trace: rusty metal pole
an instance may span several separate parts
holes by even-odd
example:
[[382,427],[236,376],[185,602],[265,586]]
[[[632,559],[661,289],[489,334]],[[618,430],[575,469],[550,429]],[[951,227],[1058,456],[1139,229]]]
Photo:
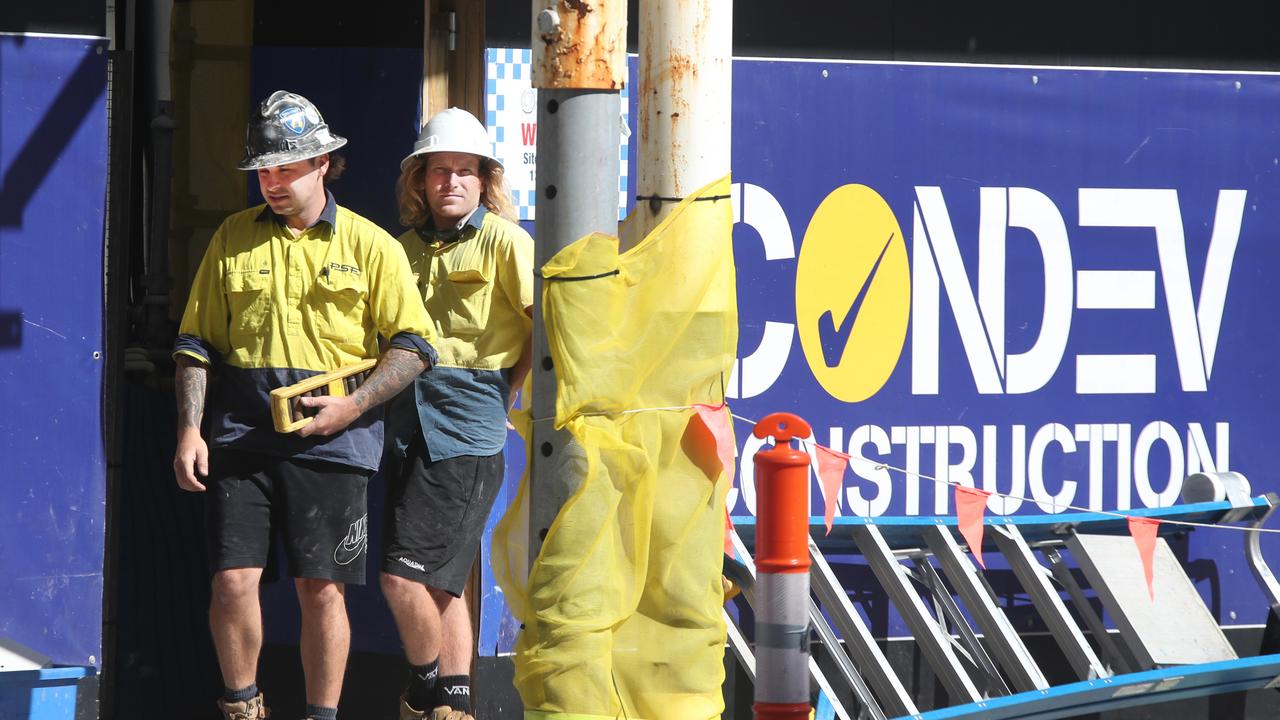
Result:
[[[541,267],[558,251],[593,231],[616,234],[620,135],[620,91],[626,79],[626,0],[534,0],[532,38],[533,84],[538,90],[538,111],[535,237],[535,267]],[[576,488],[586,468],[580,448],[569,442],[568,432],[556,431],[549,420],[533,424],[530,482],[529,550],[531,563],[537,557],[543,537],[565,501]],[[542,278],[535,270],[535,291],[532,382],[533,394],[532,412],[535,419],[555,417],[556,381],[541,308]]]
[[640,14],[638,98],[638,160],[635,210],[638,222],[631,223],[628,236],[622,238],[624,249],[632,247],[663,219],[681,199],[730,172],[731,124],[732,0],[650,0]]

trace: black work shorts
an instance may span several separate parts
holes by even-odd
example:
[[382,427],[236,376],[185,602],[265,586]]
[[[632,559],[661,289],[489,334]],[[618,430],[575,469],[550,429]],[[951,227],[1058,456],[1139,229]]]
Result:
[[385,507],[383,571],[415,581],[458,597],[462,594],[476,555],[487,518],[503,481],[504,463],[502,452],[489,456],[461,456],[432,462],[427,455],[425,443],[419,435],[407,448],[405,458],[389,456],[385,469],[388,490]]
[[366,502],[369,471],[340,464],[314,460],[301,460],[222,448],[211,450],[206,507],[207,549],[212,570],[266,566],[272,547],[273,531],[284,543],[290,576],[298,578],[325,579],[356,585],[364,584],[368,524]]

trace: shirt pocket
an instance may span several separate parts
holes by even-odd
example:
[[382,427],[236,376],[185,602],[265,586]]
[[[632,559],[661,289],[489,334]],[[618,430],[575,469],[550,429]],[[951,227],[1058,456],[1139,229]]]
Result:
[[271,297],[272,277],[268,270],[249,270],[228,273],[225,278],[225,288],[229,314],[229,329],[233,346],[242,346],[243,342],[237,342],[237,338],[242,338],[248,334],[255,334],[259,332],[271,310]]
[[367,335],[365,317],[367,307],[368,287],[363,279],[354,273],[332,272],[322,275],[314,287],[315,304],[314,309],[318,316],[317,328],[321,336],[340,343],[362,346]]
[[480,269],[464,269],[448,272],[446,284],[449,290],[449,300],[447,306],[447,314],[448,334],[465,338],[475,338],[486,328],[490,310],[493,285],[490,276]]

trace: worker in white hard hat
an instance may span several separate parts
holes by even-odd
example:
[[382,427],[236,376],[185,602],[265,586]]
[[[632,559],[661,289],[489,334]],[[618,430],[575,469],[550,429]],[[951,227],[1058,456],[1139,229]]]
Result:
[[469,673],[472,659],[472,628],[464,591],[486,521],[504,477],[503,447],[507,436],[506,416],[530,368],[533,289],[533,242],[516,221],[501,162],[493,155],[486,128],[468,112],[452,107],[433,116],[423,128],[413,150],[401,164],[398,193],[401,222],[410,229],[400,236],[435,331],[438,360],[430,373],[424,373],[387,405],[388,447],[383,469],[388,485],[381,585],[397,623],[411,673],[400,707],[401,719],[472,720]]

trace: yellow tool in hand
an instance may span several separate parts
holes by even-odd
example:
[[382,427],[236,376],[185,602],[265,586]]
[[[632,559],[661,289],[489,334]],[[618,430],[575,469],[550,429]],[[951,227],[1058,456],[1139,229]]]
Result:
[[301,397],[322,396],[326,395],[338,397],[350,395],[365,381],[377,365],[377,358],[364,360],[354,365],[311,377],[294,384],[272,390],[270,394],[270,400],[273,423],[276,430],[282,433],[293,432],[307,425],[318,412],[320,408],[302,406],[298,401]]

